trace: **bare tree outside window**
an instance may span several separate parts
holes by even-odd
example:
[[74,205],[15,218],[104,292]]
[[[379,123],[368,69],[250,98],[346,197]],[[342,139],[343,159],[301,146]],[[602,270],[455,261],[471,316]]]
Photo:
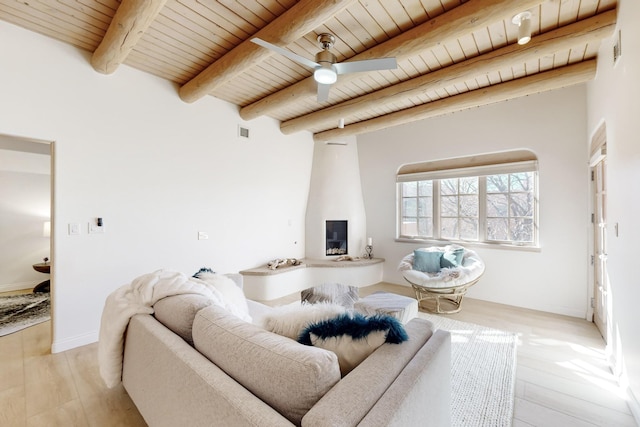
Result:
[[478,240],[478,217],[479,213],[478,192],[478,177],[466,177],[440,180],[440,230],[442,238],[458,240],[469,240],[473,241]]
[[486,177],[487,195],[487,241],[534,242],[534,172],[522,172],[509,174],[491,175]]

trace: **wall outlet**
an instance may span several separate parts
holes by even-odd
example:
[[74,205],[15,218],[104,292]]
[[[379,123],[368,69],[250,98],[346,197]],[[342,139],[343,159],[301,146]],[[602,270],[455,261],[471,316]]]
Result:
[[208,233],[203,231],[199,231],[198,234],[198,240],[208,240],[209,238]]

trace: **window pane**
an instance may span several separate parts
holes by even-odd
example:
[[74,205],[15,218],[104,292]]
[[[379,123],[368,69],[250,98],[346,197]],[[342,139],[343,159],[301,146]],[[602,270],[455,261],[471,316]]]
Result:
[[487,207],[486,205],[487,213],[487,217],[508,217],[508,210],[507,195],[503,194],[491,194],[487,196]]
[[487,193],[504,192],[508,192],[509,187],[508,183],[509,181],[508,177],[510,176],[507,173],[502,175],[493,175],[487,176]]
[[458,229],[458,222],[457,218],[441,218],[441,238],[458,238],[457,227]]
[[418,195],[421,196],[432,196],[433,188],[433,181],[429,180],[430,181],[419,181],[418,184]]
[[521,173],[510,174],[510,190],[514,192],[519,192],[524,191],[526,192],[533,191],[533,172],[523,172]]
[[417,182],[404,182],[402,185],[402,196],[405,197],[415,197],[417,194]]
[[411,236],[416,236],[417,234],[417,223],[415,219],[416,218],[403,218],[403,220],[401,228],[401,233],[402,235]]
[[417,200],[414,198],[406,198],[404,199],[403,200],[403,212],[404,216],[410,217],[414,217],[417,216]]
[[517,218],[510,221],[511,235],[511,240],[517,242],[533,242],[533,223],[532,219],[526,218]]
[[497,218],[487,219],[487,240],[505,241],[508,240],[509,235],[509,231],[507,219]]
[[476,218],[461,218],[460,223],[461,226],[460,231],[460,238],[466,240],[478,240],[478,222]]
[[440,181],[441,189],[440,191],[442,195],[446,195],[457,194],[458,192],[458,181],[457,177],[452,179],[445,179]]
[[474,195],[475,196],[460,196],[460,215],[468,217],[478,217],[478,197]]
[[422,197],[418,199],[418,216],[423,217],[431,217],[433,214],[433,210],[432,199],[430,196],[429,198],[425,197]]
[[478,194],[478,177],[467,177],[460,179],[460,194]]
[[441,216],[458,216],[458,196],[441,196]]
[[533,217],[533,197],[532,193],[516,193],[511,195],[511,202],[510,206],[511,210],[511,216],[516,217]]
[[428,237],[432,237],[433,235],[433,231],[431,218],[427,218],[429,219],[419,219],[418,222],[418,234],[421,236]]

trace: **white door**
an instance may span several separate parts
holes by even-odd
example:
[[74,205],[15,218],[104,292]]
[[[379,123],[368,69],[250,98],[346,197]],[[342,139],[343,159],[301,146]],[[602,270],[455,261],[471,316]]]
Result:
[[594,217],[593,221],[594,229],[594,255],[593,259],[594,277],[594,287],[593,320],[606,342],[607,340],[608,288],[606,230],[606,158],[599,161],[592,169],[594,197]]

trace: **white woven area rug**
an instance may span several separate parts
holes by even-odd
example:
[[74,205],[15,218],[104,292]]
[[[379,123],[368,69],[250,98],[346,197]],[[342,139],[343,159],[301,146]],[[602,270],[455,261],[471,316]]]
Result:
[[420,312],[419,317],[433,322],[436,328],[449,331],[452,336],[452,375],[451,379],[452,393],[452,427],[467,427],[484,426],[489,427],[512,426],[515,384],[517,336],[512,333],[454,320],[444,317]]

